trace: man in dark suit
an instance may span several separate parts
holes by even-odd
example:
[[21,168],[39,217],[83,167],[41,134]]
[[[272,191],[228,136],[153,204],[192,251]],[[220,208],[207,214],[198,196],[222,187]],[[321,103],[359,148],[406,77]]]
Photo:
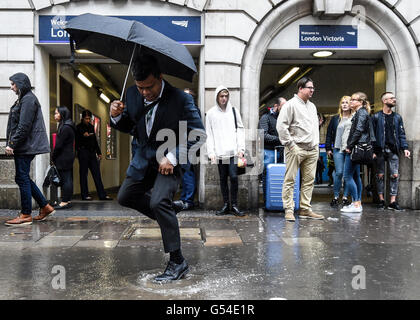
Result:
[[[142,56],[133,62],[132,72],[135,80],[135,85],[127,89],[125,102],[113,101],[110,108],[111,124],[116,129],[126,133],[132,133],[132,129],[136,126],[137,134],[137,148],[127,170],[127,176],[120,188],[117,198],[120,204],[134,209],[157,221],[160,226],[165,253],[170,253],[170,259],[164,273],[155,277],[155,281],[177,280],[185,276],[189,269],[188,264],[182,255],[179,226],[173,204],[173,197],[176,192],[182,176],[181,165],[187,165],[187,152],[190,158],[205,141],[206,137],[204,127],[191,96],[178,89],[173,87],[163,79],[158,63],[152,56]],[[200,135],[200,142],[196,140],[196,135]],[[192,129],[195,136],[190,138]]]

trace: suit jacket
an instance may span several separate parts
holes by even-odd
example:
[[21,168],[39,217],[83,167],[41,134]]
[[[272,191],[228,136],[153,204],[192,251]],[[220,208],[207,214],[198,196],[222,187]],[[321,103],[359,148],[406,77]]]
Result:
[[[195,151],[205,142],[206,137],[205,130],[198,111],[191,96],[183,91],[173,87],[166,80],[161,99],[157,107],[152,129],[149,138],[146,132],[145,116],[142,112],[144,108],[144,99],[135,85],[127,89],[125,104],[125,108],[119,121],[115,125],[111,120],[111,126],[118,130],[127,133],[133,133],[132,130],[136,130],[138,141],[138,146],[127,170],[127,176],[137,180],[143,180],[148,169],[152,169],[157,170],[159,165],[156,156],[158,149],[165,155],[169,152],[173,153],[176,157],[179,165],[185,169],[188,157],[187,155],[190,148],[194,146]],[[189,142],[187,136],[193,129],[200,137],[198,142],[195,135]],[[185,121],[181,126],[186,128],[186,133],[180,137],[180,121]],[[164,140],[164,136],[170,137]]]

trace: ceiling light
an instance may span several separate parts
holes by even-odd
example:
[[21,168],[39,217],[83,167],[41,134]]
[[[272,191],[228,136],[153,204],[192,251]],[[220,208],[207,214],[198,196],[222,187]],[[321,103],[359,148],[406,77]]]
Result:
[[285,83],[288,79],[294,75],[300,68],[298,67],[293,67],[290,71],[285,74],[279,81],[278,83],[281,84]]
[[312,54],[313,56],[319,58],[328,57],[334,54],[332,51],[317,51]]
[[92,88],[92,82],[85,76],[80,72],[79,72],[77,77],[87,86],[90,88],[91,86]]
[[75,51],[78,53],[87,54],[91,54],[92,52],[88,50],[84,49],[79,49]]
[[101,99],[107,103],[111,102],[110,101],[110,99],[103,93],[101,93],[100,96]]

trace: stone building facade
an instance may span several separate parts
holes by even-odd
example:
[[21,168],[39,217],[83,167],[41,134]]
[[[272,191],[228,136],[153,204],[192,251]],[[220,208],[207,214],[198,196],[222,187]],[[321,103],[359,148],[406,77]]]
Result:
[[[202,17],[202,37],[197,62],[199,73],[196,80],[198,95],[198,104],[203,114],[214,105],[214,91],[218,85],[223,84],[231,90],[231,103],[240,110],[245,127],[250,129],[247,138],[247,147],[255,153],[258,148],[258,138],[256,132],[259,116],[260,80],[262,67],[268,47],[274,38],[290,25],[308,16],[315,21],[336,23],[337,19],[350,16],[355,23],[365,24],[381,38],[388,51],[383,58],[387,72],[386,89],[395,92],[399,102],[398,112],[403,116],[408,140],[412,155],[411,159],[401,159],[401,170],[399,202],[403,206],[420,209],[420,166],[420,130],[416,127],[420,120],[419,102],[420,82],[420,2],[408,0],[346,0],[340,1],[318,0],[119,0],[1,0],[0,5],[0,111],[0,167],[0,208],[18,207],[18,189],[14,182],[13,161],[4,156],[4,144],[8,112],[15,98],[10,89],[9,76],[18,71],[28,74],[42,106],[46,124],[50,122],[50,105],[54,98],[51,88],[55,70],[51,69],[51,56],[38,42],[38,16],[45,14],[54,14],[55,8],[68,9],[73,15],[87,12],[114,15],[116,11],[121,15],[143,15],[154,14],[153,8],[164,8],[167,14],[181,12]],[[205,153],[203,153],[199,181],[199,201],[205,208],[217,208],[222,202],[219,187],[217,169],[205,163]],[[240,205],[246,208],[256,208],[258,204],[258,173],[245,175],[240,178]],[[42,184],[44,171],[49,162],[49,155],[37,156],[32,172],[37,184]]]

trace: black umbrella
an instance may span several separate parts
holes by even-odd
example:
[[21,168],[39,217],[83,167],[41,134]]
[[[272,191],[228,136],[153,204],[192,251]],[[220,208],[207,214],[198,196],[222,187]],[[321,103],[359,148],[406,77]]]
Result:
[[[134,56],[140,54],[148,54],[152,55],[157,59],[162,72],[185,80],[191,82],[193,76],[197,71],[193,59],[188,51],[183,45],[152,29],[139,22],[112,17],[92,14],[83,14],[68,21],[65,28],[70,35],[70,45],[73,53],[74,49],[73,42],[75,43],[77,49],[86,49],[92,52],[111,58],[124,64],[128,64],[130,69],[131,63]],[[124,84],[123,92],[124,94],[125,82]]]

